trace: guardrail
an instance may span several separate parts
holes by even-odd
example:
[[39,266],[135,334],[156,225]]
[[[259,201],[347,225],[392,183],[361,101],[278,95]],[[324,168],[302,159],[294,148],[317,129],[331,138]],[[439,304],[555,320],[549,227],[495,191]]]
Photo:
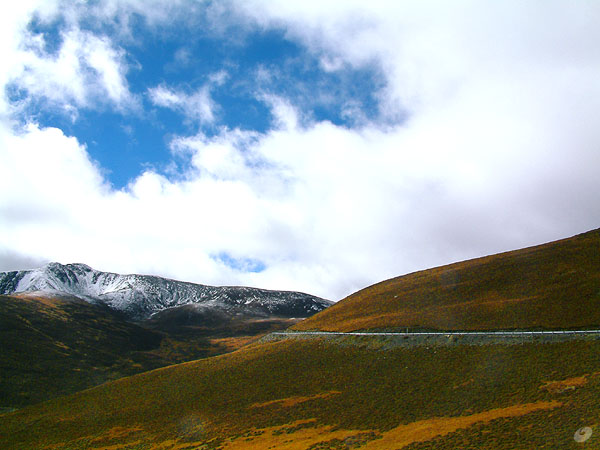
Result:
[[586,334],[600,334],[600,330],[546,330],[542,331],[446,331],[424,332],[419,331],[411,332],[337,332],[315,331],[280,331],[270,333],[273,335],[329,335],[352,336],[511,336],[534,335],[545,335]]

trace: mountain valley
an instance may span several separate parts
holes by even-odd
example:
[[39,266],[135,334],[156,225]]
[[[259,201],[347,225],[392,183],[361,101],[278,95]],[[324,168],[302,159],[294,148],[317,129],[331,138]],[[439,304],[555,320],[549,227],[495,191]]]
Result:
[[[583,448],[578,438],[591,429],[585,448],[600,448],[600,338],[575,336],[561,341],[499,340],[490,343],[456,342],[448,346],[425,340],[407,347],[383,336],[342,334],[334,336],[304,336],[300,339],[262,338],[229,353],[151,370],[0,415],[0,445],[8,449],[128,449],[195,450],[199,449],[376,450]],[[546,330],[595,329],[600,325],[600,229],[561,241],[428,270],[373,285],[290,327],[296,330],[407,330],[427,329],[451,332],[457,330],[542,329]],[[167,309],[158,318],[163,327],[196,326],[195,317],[181,310],[171,317]],[[220,317],[203,313],[206,320],[218,325]]]
[[233,351],[271,331],[284,329],[332,303],[307,294],[240,287],[214,287],[174,281],[152,276],[121,275],[96,271],[82,264],[65,265],[51,263],[38,270],[0,273],[0,408],[10,410],[86,389],[111,380],[156,368]]

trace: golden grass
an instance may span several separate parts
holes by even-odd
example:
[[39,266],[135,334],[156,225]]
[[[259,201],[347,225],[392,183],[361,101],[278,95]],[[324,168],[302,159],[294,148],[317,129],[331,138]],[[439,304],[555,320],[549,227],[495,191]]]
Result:
[[139,447],[150,450],[198,450],[206,448],[203,441],[190,442],[186,442],[182,443],[175,440],[168,440],[158,444],[149,446],[145,445]]
[[[382,327],[386,324],[395,324],[396,327],[400,324],[415,325],[427,325],[433,328],[448,328],[439,326],[439,318],[447,316],[456,317],[460,316],[463,312],[469,308],[479,308],[479,315],[483,311],[491,314],[500,312],[504,310],[512,304],[527,302],[532,300],[536,297],[532,297],[516,298],[501,298],[481,300],[480,299],[449,304],[434,305],[422,308],[408,308],[383,314],[375,314],[364,317],[357,317],[336,326],[335,330],[328,326],[327,331],[341,331],[345,332],[354,331],[360,329],[368,329]],[[299,329],[304,325],[300,324],[296,329]]]
[[25,293],[19,293],[11,295],[21,299],[24,301],[35,302],[40,303],[48,307],[52,308],[56,308],[65,304],[67,301],[58,298],[54,298],[46,297],[38,295],[31,293],[23,292]]
[[399,426],[383,434],[382,438],[368,442],[362,449],[367,450],[383,450],[398,449],[415,442],[421,442],[430,440],[437,436],[443,436],[461,429],[467,428],[477,423],[486,423],[496,419],[521,416],[535,411],[552,409],[562,406],[562,402],[554,401],[541,401],[539,402],[518,405],[502,408],[498,408],[483,412],[466,416],[433,418]]
[[447,330],[468,330],[528,328],[579,328],[600,326],[600,229],[570,238],[547,244],[430,269],[383,281],[353,294],[321,312],[291,327],[296,330],[351,331],[370,329],[388,329],[414,327]]
[[141,431],[142,429],[141,427],[137,427],[127,428],[118,426],[109,429],[105,436],[110,439],[121,438],[129,435],[133,433]]
[[319,399],[324,399],[328,398],[332,396],[341,394],[341,391],[330,391],[322,393],[311,396],[301,396],[291,397],[275,400],[259,403],[252,404],[249,408],[259,408],[271,406],[284,407],[291,407],[305,402],[314,400]]
[[[593,424],[599,420],[600,378],[593,375],[600,371],[600,343],[583,341],[546,344],[505,345],[373,349],[353,344],[350,337],[343,344],[326,339],[280,341],[254,345],[230,354],[159,369],[21,410],[0,418],[0,447],[74,450],[112,448],[116,450],[158,449],[163,450],[235,449],[244,448],[320,449],[377,448],[395,450],[397,442],[414,442],[415,448],[461,448],[463,439],[479,443],[486,442],[479,424],[485,424],[485,432],[491,429],[490,439],[502,439],[503,450],[522,440],[514,430],[533,424],[533,433],[526,435],[526,444],[535,443],[540,436],[549,435],[554,443],[566,436],[571,439],[581,420]],[[585,376],[588,382],[580,388],[561,395],[539,388],[550,380],[572,380]],[[123,429],[133,430],[129,435]]]
[[142,445],[142,441],[141,440],[139,441],[131,442],[127,444],[117,443],[118,444],[107,445],[103,445],[99,447],[89,447],[90,449],[99,450],[128,450],[132,448],[136,448],[133,446]]
[[210,339],[210,344],[214,346],[218,346],[223,348],[227,352],[235,351],[244,346],[256,340],[263,335],[259,335],[257,336],[250,336],[234,337],[218,338]]
[[[309,419],[307,420],[300,420],[281,426],[276,426],[251,430],[240,437],[233,439],[226,440],[222,445],[223,450],[265,450],[269,449],[288,450],[304,450],[311,446],[319,443],[336,439],[342,440],[364,432],[360,430],[335,430],[330,426],[318,426],[315,419]],[[289,430],[295,430],[290,433]]]
[[68,301],[63,299],[46,297],[31,293],[24,292],[24,293],[13,294],[11,297],[17,298],[22,302],[28,302],[36,311],[40,313],[62,321],[68,321],[69,317],[68,313],[62,308],[69,303]]
[[572,390],[584,386],[588,383],[588,375],[584,375],[582,376],[569,378],[564,380],[544,382],[546,383],[539,388],[545,390],[551,393],[563,393],[567,391]]
[[292,450],[304,450],[316,444],[337,440],[342,441],[371,433],[370,440],[362,445],[357,443],[355,448],[366,450],[384,450],[399,449],[415,442],[422,442],[430,440],[438,436],[444,436],[457,430],[467,428],[477,423],[486,423],[496,419],[521,416],[535,411],[552,409],[562,406],[562,402],[554,401],[542,401],[533,403],[523,404],[502,408],[498,408],[475,414],[456,417],[441,417],[417,421],[412,423],[401,425],[386,432],[381,433],[376,430],[358,430],[336,429],[330,426],[319,426],[316,419],[300,420],[284,425],[251,430],[239,437],[226,440],[223,444],[223,450],[262,450],[269,449]]

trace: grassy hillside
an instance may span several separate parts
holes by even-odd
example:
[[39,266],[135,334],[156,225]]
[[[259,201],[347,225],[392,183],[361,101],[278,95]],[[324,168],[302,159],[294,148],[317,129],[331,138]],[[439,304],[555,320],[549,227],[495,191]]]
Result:
[[[577,430],[588,425],[594,433],[584,448],[600,450],[600,339],[591,337],[562,342],[530,342],[471,345],[433,345],[424,341],[421,345],[404,346],[398,341],[373,336],[307,337],[250,344],[230,354],[170,366],[109,382],[94,388],[0,415],[0,449],[95,449],[128,450],[269,449],[306,450],[487,449],[574,449],[583,447],[573,439]],[[408,326],[445,329],[520,328],[570,328],[600,325],[600,234],[599,230],[555,243],[447,266],[390,280],[360,292],[295,327],[345,330],[377,328],[391,329]],[[182,315],[161,319],[162,326],[181,325]]]
[[449,330],[458,329],[467,330],[533,328],[575,328],[600,326],[600,229],[570,238],[539,246],[481,258],[414,273],[379,283],[353,294],[320,313],[294,326],[296,330],[348,331],[370,329],[390,329],[412,327]]
[[[218,311],[205,310],[199,314],[194,305],[185,305],[167,309],[156,314],[150,319],[143,322],[144,327],[166,334],[175,342],[184,343],[203,342],[203,349],[192,347],[186,360],[196,359],[200,357],[213,356],[235,350],[248,343],[270,332],[286,329],[301,320],[277,317],[259,318],[251,316],[225,314]],[[170,349],[163,348],[162,355],[178,358],[183,362],[182,355],[185,345],[172,345]]]
[[148,329],[125,321],[118,315],[108,309],[93,305],[74,297],[49,298],[30,295],[0,296],[0,409],[17,408],[81,390],[118,378],[173,364],[232,351],[270,330],[284,328],[295,322],[280,320],[238,320],[235,327],[223,325],[213,326],[170,324],[163,321],[151,323],[154,329]]
[[166,365],[169,362],[146,352],[159,348],[164,335],[127,323],[109,311],[98,308],[76,298],[45,298],[30,296],[18,297],[0,296],[0,388],[0,407],[19,407],[57,396],[67,394],[99,384],[105,381]]
[[[251,346],[230,354],[164,368],[108,383],[98,387],[0,416],[0,447],[4,449],[263,449],[428,449],[486,449],[579,448],[572,435],[582,426],[590,426],[597,432],[600,422],[600,341],[578,341],[550,344],[393,348],[377,346],[377,339],[369,341],[346,337],[338,339],[289,340]],[[594,435],[585,448],[599,448],[600,441]]]

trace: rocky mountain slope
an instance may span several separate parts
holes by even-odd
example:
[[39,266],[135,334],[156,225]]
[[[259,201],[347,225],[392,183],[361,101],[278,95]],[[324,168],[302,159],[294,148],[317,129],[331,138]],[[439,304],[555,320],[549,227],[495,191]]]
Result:
[[242,315],[250,317],[308,317],[330,306],[332,302],[304,293],[284,291],[275,291],[245,287],[216,287],[172,280],[158,277],[132,274],[126,275],[97,271],[84,264],[66,264],[50,263],[36,270],[6,272],[0,273],[0,294],[38,291],[54,295],[58,293],[73,295],[95,304],[102,304],[122,313],[130,320],[144,320],[161,311],[194,303],[200,311],[210,310],[231,316]]

